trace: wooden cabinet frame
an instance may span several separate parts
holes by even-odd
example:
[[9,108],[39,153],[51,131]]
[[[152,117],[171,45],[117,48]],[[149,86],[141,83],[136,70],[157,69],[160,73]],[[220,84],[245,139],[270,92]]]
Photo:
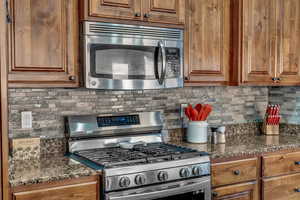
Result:
[[9,183],[8,170],[9,166],[8,161],[8,153],[9,149],[8,144],[8,122],[7,91],[7,56],[8,58],[7,51],[7,42],[6,38],[7,32],[7,28],[5,19],[6,19],[4,3],[1,3],[0,6],[0,61],[0,150],[1,148],[0,161],[0,199],[7,200],[9,199]]

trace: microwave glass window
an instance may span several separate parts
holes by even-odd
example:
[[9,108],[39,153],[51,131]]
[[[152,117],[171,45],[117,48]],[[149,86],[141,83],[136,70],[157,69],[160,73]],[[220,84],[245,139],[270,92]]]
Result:
[[147,47],[119,45],[106,45],[102,44],[100,45],[93,45],[91,48],[91,72],[93,76],[103,78],[118,79],[122,80],[127,79],[136,79],[147,80],[156,79],[155,68],[155,57],[157,49],[156,47]]

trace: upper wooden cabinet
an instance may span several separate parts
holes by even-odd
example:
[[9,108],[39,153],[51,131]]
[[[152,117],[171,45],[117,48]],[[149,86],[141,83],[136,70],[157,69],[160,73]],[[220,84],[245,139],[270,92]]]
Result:
[[279,4],[277,9],[279,14],[278,19],[279,38],[278,48],[279,56],[278,54],[276,77],[280,77],[280,84],[284,84],[293,85],[300,84],[300,23],[300,0],[279,0]]
[[12,21],[9,25],[9,79],[9,86],[14,87],[77,87],[79,82],[78,67],[79,36],[78,23],[78,0],[21,0],[23,1],[10,0],[9,7]]
[[207,85],[212,84],[216,85],[220,84],[222,85],[227,84],[230,80],[230,54],[229,50],[230,46],[230,0],[188,0],[186,16],[185,47],[185,85],[199,85],[203,84]]
[[[240,17],[242,20],[240,29],[241,33],[241,84],[264,85],[296,85],[300,84],[300,55],[299,51],[300,45],[300,0],[243,0],[238,2],[242,8],[240,10],[241,12]],[[233,37],[238,37],[237,33],[233,33]]]
[[80,0],[81,4],[81,8],[82,14],[81,19],[84,20],[101,21],[105,21],[119,23],[123,22],[127,23],[130,19],[132,23],[136,22],[152,23],[156,24],[175,25],[183,25],[185,21],[185,0],[169,0],[165,1],[159,0]]
[[243,29],[242,38],[242,81],[245,83],[253,82],[257,83],[261,82],[266,83],[273,83],[272,78],[275,77],[276,55],[276,9],[275,0],[243,0],[243,11],[242,31]]
[[89,15],[95,17],[118,18],[116,19],[128,19],[135,20],[133,19],[140,20],[141,18],[141,1],[139,0],[90,0],[89,3]]

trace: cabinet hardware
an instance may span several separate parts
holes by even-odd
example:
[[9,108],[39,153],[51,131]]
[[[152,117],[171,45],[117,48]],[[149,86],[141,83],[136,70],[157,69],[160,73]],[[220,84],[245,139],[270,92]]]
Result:
[[240,170],[236,170],[232,173],[234,173],[234,175],[240,175]]
[[187,77],[188,76],[184,77],[184,80],[188,81],[190,79]]
[[150,18],[150,14],[147,13],[145,14],[144,15],[145,18]]
[[141,13],[135,13],[135,15],[133,16],[137,17],[141,17]]
[[281,78],[278,78],[274,77],[273,76],[272,81],[277,82],[277,81],[281,81]]
[[218,193],[216,192],[212,192],[212,196],[215,197],[219,196],[218,195]]
[[6,23],[8,24],[12,23],[12,19],[9,11],[9,4],[8,0],[5,0],[6,15]]
[[76,76],[69,76],[69,80],[71,81],[75,81],[76,80]]
[[298,193],[300,193],[300,188],[295,188],[294,191]]
[[295,164],[296,165],[300,165],[300,161],[296,161]]

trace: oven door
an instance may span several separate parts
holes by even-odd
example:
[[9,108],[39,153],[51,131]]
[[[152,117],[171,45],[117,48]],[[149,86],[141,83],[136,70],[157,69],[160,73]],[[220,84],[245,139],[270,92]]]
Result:
[[182,72],[182,44],[178,41],[173,41],[150,39],[126,38],[110,36],[85,36],[85,83],[87,88],[121,90],[150,89],[171,88],[182,87],[183,85]]
[[126,191],[117,192],[113,192],[106,194],[106,200],[176,200],[180,199],[197,200],[211,200],[211,187],[210,176],[202,177],[203,178],[192,179],[170,183],[152,186],[148,186],[143,188],[126,190]]

